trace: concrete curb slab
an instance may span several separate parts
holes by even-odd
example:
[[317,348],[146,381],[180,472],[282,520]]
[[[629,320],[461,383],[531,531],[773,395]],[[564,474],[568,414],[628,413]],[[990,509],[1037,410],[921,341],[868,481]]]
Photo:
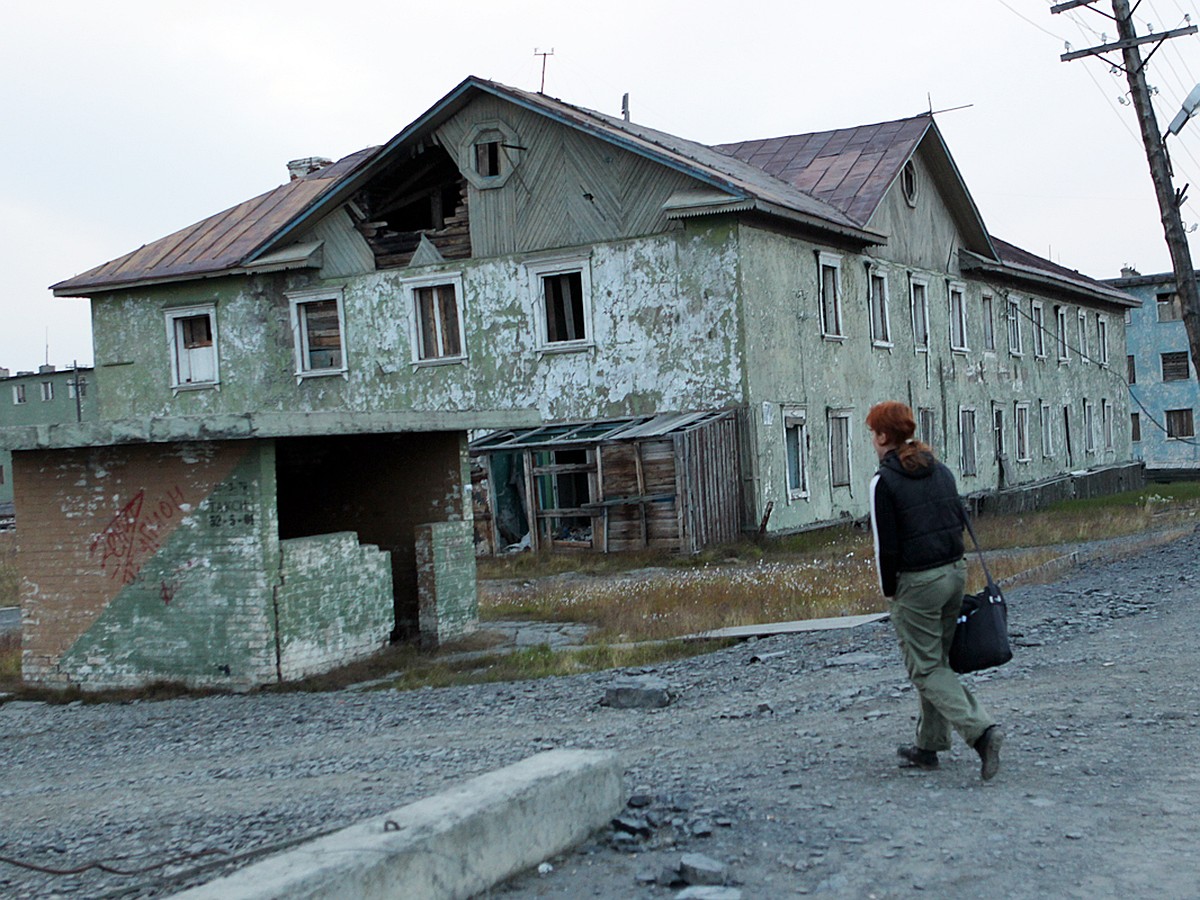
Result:
[[609,822],[621,809],[623,768],[617,753],[609,751],[556,750],[541,753],[505,768],[474,778],[459,786],[286,851],[207,884],[175,895],[179,900],[252,900],[316,898],[421,898],[425,900],[463,900],[578,843]]

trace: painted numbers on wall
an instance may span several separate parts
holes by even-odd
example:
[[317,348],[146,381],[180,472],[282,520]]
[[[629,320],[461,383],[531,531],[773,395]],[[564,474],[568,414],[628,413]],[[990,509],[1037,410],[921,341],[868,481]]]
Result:
[[184,498],[181,488],[177,485],[147,505],[145,490],[138,491],[129,502],[122,507],[92,544],[89,552],[94,559],[99,554],[101,570],[110,578],[125,584],[133,583],[143,563],[157,552],[161,545],[167,525],[183,510]]

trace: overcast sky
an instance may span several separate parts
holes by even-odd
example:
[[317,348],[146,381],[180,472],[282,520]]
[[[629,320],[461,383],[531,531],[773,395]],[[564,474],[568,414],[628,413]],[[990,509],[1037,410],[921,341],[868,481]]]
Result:
[[[686,0],[413,3],[408,0],[177,2],[173,0],[44,0],[7,4],[0,34],[0,172],[0,232],[5,277],[0,293],[0,365],[15,370],[93,361],[87,300],[53,298],[47,287],[286,181],[286,160],[317,155],[335,158],[388,140],[470,74],[537,91],[546,49],[545,93],[572,103],[618,115],[626,91],[634,121],[701,142],[716,143],[853,126],[939,110],[938,123],[991,234],[1097,278],[1116,277],[1125,263],[1146,274],[1171,268],[1145,157],[1123,77],[1095,58],[1062,64],[1065,40],[1076,50],[1116,39],[1112,21],[1086,9],[1051,16],[1049,0],[776,0],[737,2]],[[1189,36],[1168,41],[1149,63],[1162,130],[1200,77],[1200,38]],[[1184,0],[1143,0],[1137,14],[1139,33],[1180,27],[1195,7]],[[1200,117],[1171,145],[1178,186],[1200,180]],[[1184,205],[1185,225],[1200,222],[1200,199]]]

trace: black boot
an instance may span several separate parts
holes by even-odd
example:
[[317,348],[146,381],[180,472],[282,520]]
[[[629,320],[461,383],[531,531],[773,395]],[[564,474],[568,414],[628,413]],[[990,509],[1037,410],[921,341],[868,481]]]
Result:
[[900,759],[899,767],[904,768],[917,768],[925,770],[931,770],[939,767],[938,755],[936,751],[922,749],[915,746],[901,746],[897,748],[897,754]]

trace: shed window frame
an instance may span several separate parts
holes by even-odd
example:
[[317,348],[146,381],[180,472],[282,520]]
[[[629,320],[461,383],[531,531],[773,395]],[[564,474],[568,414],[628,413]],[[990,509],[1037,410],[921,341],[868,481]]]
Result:
[[958,282],[950,282],[947,286],[947,294],[949,313],[950,343],[952,352],[961,353],[969,352],[966,310],[966,293],[965,284]]
[[852,452],[852,425],[850,409],[830,409],[827,418],[827,429],[829,440],[829,468],[831,488],[850,487],[853,481]]
[[822,251],[818,253],[818,285],[820,321],[822,336],[825,340],[838,341],[845,340],[844,324],[842,304],[842,261],[840,256]]
[[928,291],[929,282],[925,279],[910,277],[910,311],[913,330],[915,351],[919,353],[928,353],[930,349],[930,337]]
[[[411,360],[413,366],[420,367],[464,363],[468,357],[464,328],[464,294],[461,272],[444,272],[433,275],[403,280],[402,285],[409,295]],[[458,343],[457,352],[442,352],[450,334],[447,329],[447,314],[452,305],[446,303],[442,291],[446,289],[453,292],[453,313],[455,318],[452,332]],[[427,347],[429,336],[433,338],[434,348]],[[426,322],[426,313],[432,314],[433,322]]]
[[877,348],[891,349],[894,345],[891,333],[886,270],[875,266],[868,266],[867,274],[868,286],[868,300],[872,345]]
[[[570,352],[589,349],[594,346],[592,308],[592,285],[590,271],[590,254],[575,255],[550,258],[525,263],[536,321],[535,332],[540,353]],[[551,337],[551,308],[560,304],[562,309],[555,309],[555,333],[559,332],[558,318],[562,318],[567,337]],[[564,284],[569,287],[577,274],[579,298],[569,297],[561,289]],[[581,336],[570,337],[571,332],[581,328],[585,333]],[[554,293],[554,284],[559,285],[558,297],[547,296]],[[571,304],[571,316],[565,316],[567,303]]]
[[[348,378],[348,359],[344,307],[344,291],[340,288],[330,290],[310,290],[287,293],[292,333],[295,369],[294,374],[298,383],[309,378],[336,376]],[[331,302],[335,305],[338,347],[336,361],[330,365],[313,365],[313,354],[322,350],[311,346],[313,335],[310,328],[311,307]]]
[[785,460],[785,482],[789,501],[810,498],[810,483],[808,470],[809,456],[809,440],[806,409],[794,407],[784,407],[782,416],[784,428]]
[[1168,409],[1164,410],[1166,438],[1168,440],[1181,440],[1194,438],[1195,434],[1193,408]]
[[[173,391],[216,389],[220,386],[220,346],[216,302],[164,309],[170,366],[170,386]],[[207,319],[207,327],[201,331],[201,319]],[[211,376],[206,368],[211,366]]]

